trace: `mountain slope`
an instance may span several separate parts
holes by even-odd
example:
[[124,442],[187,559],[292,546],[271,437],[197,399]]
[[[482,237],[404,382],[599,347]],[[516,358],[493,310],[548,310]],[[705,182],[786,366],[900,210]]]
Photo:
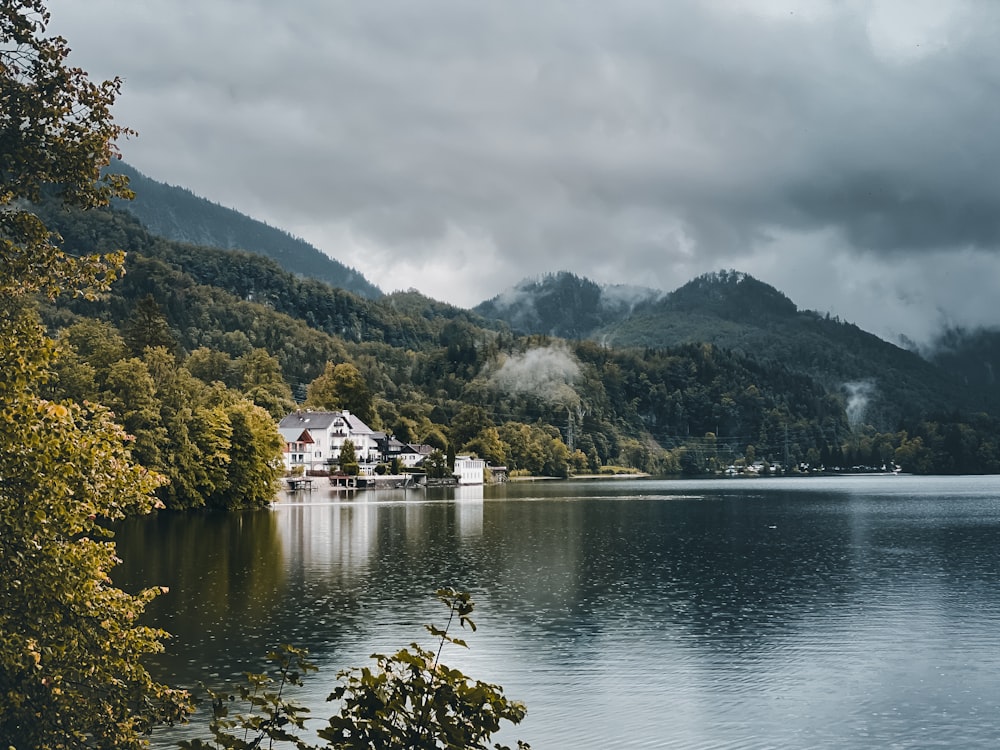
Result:
[[933,342],[932,350],[926,357],[943,369],[950,372],[962,382],[969,386],[1000,390],[1000,329],[981,328],[974,330],[954,328],[945,331]]
[[[896,426],[904,414],[941,412],[956,408],[983,410],[993,403],[982,389],[964,387],[949,373],[911,352],[900,348],[854,326],[811,311],[801,311],[781,292],[749,275],[734,271],[722,271],[704,275],[657,299],[651,294],[633,306],[614,309],[591,302],[574,333],[612,347],[665,349],[695,343],[707,343],[760,360],[773,362],[814,378],[865,408],[864,419],[886,430]],[[521,284],[516,290],[520,310],[556,309],[551,317],[520,315],[520,331],[527,333],[553,333],[567,328],[560,314],[571,320],[577,313],[565,288],[600,289],[595,284],[568,274],[546,278],[533,284]],[[481,314],[502,315],[513,324],[512,315],[496,305],[503,295],[475,308]],[[553,299],[562,301],[561,306],[552,304]]]
[[290,273],[318,280],[370,299],[380,298],[383,294],[359,272],[326,255],[308,243],[283,231],[197,196],[188,190],[155,181],[122,162],[114,164],[113,172],[127,175],[136,198],[132,201],[122,201],[117,204],[134,215],[153,233],[167,239],[226,249],[239,249],[269,257]]
[[904,413],[928,413],[956,408],[979,409],[986,404],[983,392],[961,387],[950,374],[912,352],[899,348],[853,325],[814,312],[798,310],[792,301],[770,286],[747,275],[729,271],[705,275],[690,282],[658,302],[637,310],[632,316],[594,332],[603,342],[616,346],[668,347],[691,342],[706,342],[761,359],[780,362],[791,369],[808,374],[833,389],[842,389],[850,399],[851,394],[864,393],[869,419],[884,428],[896,423]]
[[476,306],[473,310],[481,316],[506,322],[514,331],[522,333],[540,333],[564,338],[581,339],[587,338],[597,329],[625,317],[637,303],[649,301],[661,296],[659,292],[648,288],[617,286],[601,286],[592,281],[564,271],[531,280],[526,280],[499,295]]
[[[492,328],[481,317],[410,292],[371,301],[317,281],[293,276],[259,255],[196,246],[152,236],[132,215],[117,211],[57,212],[44,217],[74,254],[118,248],[128,251],[126,275],[95,303],[66,298],[44,308],[45,321],[55,330],[88,316],[113,324],[125,336],[134,356],[144,357],[148,341],[212,367],[206,374],[221,382],[234,375],[232,364],[265,351],[274,357],[287,384],[300,401],[328,362],[354,364],[374,398],[383,424],[406,435],[423,434],[463,445],[480,429],[483,450],[494,450],[515,468],[565,475],[571,459],[577,471],[615,464],[654,472],[699,474],[750,454],[784,464],[883,465],[900,451],[901,463],[920,472],[968,473],[1000,470],[997,420],[956,411],[963,389],[942,383],[936,403],[952,410],[942,419],[924,420],[933,384],[905,357],[894,372],[863,351],[867,340],[883,358],[893,351],[914,357],[854,328],[801,311],[775,290],[736,273],[703,278],[669,299],[639,304],[624,323],[658,311],[657,322],[704,319],[716,331],[751,340],[803,343],[802,319],[834,326],[811,352],[828,351],[834,368],[856,347],[873,378],[839,390],[783,363],[791,360],[757,358],[753,345],[742,351],[699,343],[667,348],[610,348],[593,341],[571,342],[511,336],[503,324]],[[81,394],[97,387],[98,371],[71,363],[58,377]],[[740,321],[747,309],[763,333]],[[463,419],[474,429],[463,434]]]

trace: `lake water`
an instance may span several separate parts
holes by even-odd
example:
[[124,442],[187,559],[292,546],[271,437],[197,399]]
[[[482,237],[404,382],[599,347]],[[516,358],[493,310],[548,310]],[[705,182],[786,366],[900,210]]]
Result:
[[[119,533],[119,554],[126,561],[115,577],[122,586],[167,585],[172,589],[149,609],[149,620],[175,634],[153,672],[173,685],[231,684],[246,670],[260,671],[266,650],[281,641],[307,647],[321,670],[308,678],[304,698],[322,718],[337,669],[365,663],[369,654],[426,640],[422,622],[443,623],[444,608],[431,595],[441,585],[467,589],[475,596],[478,633],[468,635],[471,649],[446,651],[443,660],[477,678],[502,684],[508,696],[527,703],[528,719],[498,739],[545,748],[995,748],[1000,739],[1000,477],[927,478],[872,476],[769,480],[536,482],[454,490],[363,493],[345,500],[323,490],[282,499],[272,510],[245,514],[164,516],[127,523]],[[176,735],[159,733],[154,742],[167,747]]]

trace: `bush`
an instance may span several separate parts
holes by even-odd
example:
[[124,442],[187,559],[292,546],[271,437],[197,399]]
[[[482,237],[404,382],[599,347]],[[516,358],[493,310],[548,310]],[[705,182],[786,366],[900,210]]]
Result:
[[[437,590],[436,596],[450,611],[444,628],[424,626],[437,640],[435,651],[413,644],[391,655],[373,654],[376,666],[345,670],[338,674],[339,683],[327,700],[338,702],[339,710],[317,734],[327,744],[313,747],[297,735],[304,727],[309,709],[284,697],[285,687],[300,685],[303,675],[317,668],[305,659],[306,651],[284,645],[267,656],[276,666],[277,679],[261,674],[247,674],[248,682],[236,695],[208,691],[214,709],[210,727],[217,748],[236,750],[269,746],[274,742],[292,743],[298,750],[476,750],[489,748],[488,742],[504,721],[517,725],[527,713],[524,704],[507,699],[500,686],[475,680],[439,661],[445,643],[467,648],[466,641],[453,637],[449,632],[456,617],[462,628],[476,629],[471,617],[474,606],[468,593],[447,589]],[[183,750],[206,750],[211,746],[199,739],[178,743]],[[248,707],[247,713],[230,713],[237,701]],[[518,740],[519,750],[531,750],[528,744]],[[499,744],[492,745],[495,750],[511,750]]]

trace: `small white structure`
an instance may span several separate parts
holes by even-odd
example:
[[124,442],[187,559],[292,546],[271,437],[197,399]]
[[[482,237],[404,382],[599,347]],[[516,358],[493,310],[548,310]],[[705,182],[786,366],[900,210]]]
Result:
[[346,410],[336,411],[317,411],[301,410],[288,415],[279,422],[278,429],[285,441],[285,468],[289,473],[298,466],[306,470],[328,470],[337,463],[343,443],[349,439],[354,445],[356,458],[361,467],[362,473],[370,473],[370,469],[379,459],[379,447],[371,429],[357,417]]
[[480,459],[469,456],[456,456],[454,466],[453,473],[456,477],[459,485],[480,485],[484,484],[485,478],[485,469],[486,463],[484,459]]

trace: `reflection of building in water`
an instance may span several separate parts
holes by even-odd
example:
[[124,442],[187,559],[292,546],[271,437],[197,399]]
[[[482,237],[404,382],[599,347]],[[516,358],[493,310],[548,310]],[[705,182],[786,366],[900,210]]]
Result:
[[331,567],[340,567],[345,572],[361,572],[367,565],[376,545],[378,505],[361,502],[337,502],[282,507],[280,524],[283,535],[287,537],[287,545],[290,567],[315,568],[319,565]]
[[453,500],[460,502],[469,502],[473,503],[477,502],[481,503],[484,498],[484,489],[482,484],[478,485],[468,485],[456,486],[453,491]]
[[458,534],[461,538],[473,536],[481,536],[483,529],[483,486],[479,485],[465,486],[459,486],[454,489],[454,502],[455,523]]

